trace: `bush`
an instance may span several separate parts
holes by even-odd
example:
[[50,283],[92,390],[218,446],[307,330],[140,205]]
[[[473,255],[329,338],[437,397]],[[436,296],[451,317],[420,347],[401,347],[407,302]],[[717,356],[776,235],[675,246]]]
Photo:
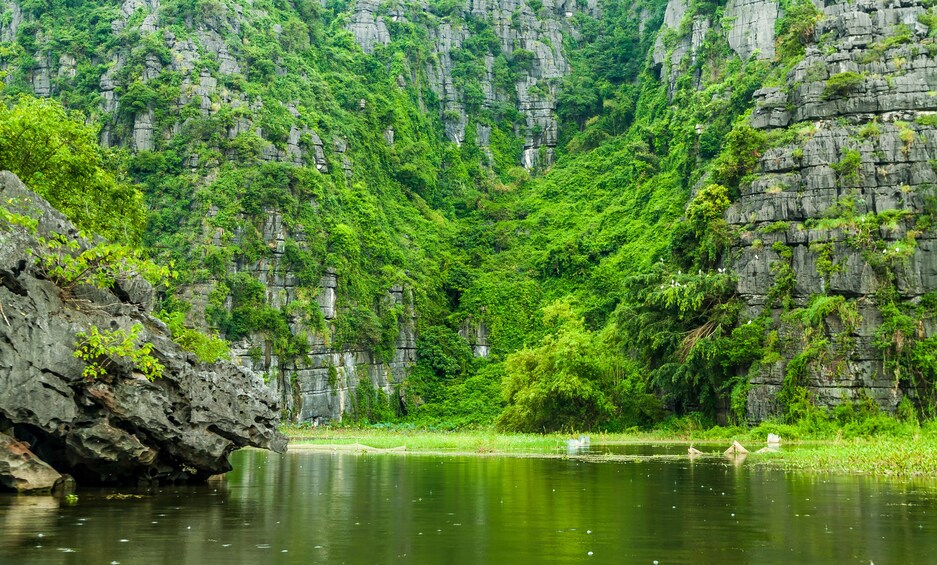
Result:
[[504,430],[538,432],[590,429],[614,416],[615,407],[606,391],[603,362],[607,354],[596,343],[593,335],[585,330],[582,319],[575,314],[568,303],[558,302],[544,308],[545,323],[557,326],[555,331],[543,339],[538,346],[523,349],[508,356],[505,365],[504,396],[508,406],[498,419],[498,426]]
[[786,7],[784,17],[778,20],[776,26],[776,34],[778,38],[778,55],[782,58],[795,57],[803,55],[807,44],[813,39],[816,26],[823,14],[811,0],[796,0]]
[[172,333],[172,339],[185,350],[194,353],[199,360],[206,363],[213,363],[222,359],[229,359],[228,343],[217,335],[207,335],[195,329],[187,328],[184,324],[184,312],[171,312],[161,311],[157,316],[166,323]]
[[826,82],[826,86],[823,93],[823,97],[827,99],[847,95],[859,87],[864,81],[864,75],[856,72],[848,71],[832,75]]

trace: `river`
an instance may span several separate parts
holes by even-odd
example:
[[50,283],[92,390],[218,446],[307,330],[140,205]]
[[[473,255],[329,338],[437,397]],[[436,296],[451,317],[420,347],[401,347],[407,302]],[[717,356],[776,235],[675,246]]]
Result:
[[204,486],[151,489],[82,489],[73,505],[45,497],[0,496],[0,564],[184,564],[331,563],[498,564],[557,563],[830,563],[883,564],[934,563],[937,558],[937,482],[893,482],[865,477],[790,473],[712,457],[696,460],[646,460],[615,462],[485,456],[435,456],[411,454],[363,454],[296,451],[281,455],[245,449],[231,457],[235,468],[226,478]]

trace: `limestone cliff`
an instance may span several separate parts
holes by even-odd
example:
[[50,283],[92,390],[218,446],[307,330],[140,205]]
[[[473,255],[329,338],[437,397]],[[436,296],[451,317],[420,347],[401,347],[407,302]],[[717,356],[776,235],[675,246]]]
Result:
[[[937,109],[937,62],[927,20],[929,11],[918,1],[891,3],[863,1],[827,3],[805,56],[788,75],[785,84],[756,91],[751,126],[769,134],[769,146],[763,153],[754,176],[742,183],[740,199],[730,208],[726,219],[741,230],[729,267],[738,274],[738,291],[748,304],[750,318],[769,311],[776,320],[780,356],[753,373],[747,402],[750,417],[757,421],[778,412],[778,396],[787,386],[804,386],[820,406],[869,398],[885,410],[894,410],[901,397],[927,385],[888,363],[911,348],[911,342],[928,340],[937,329],[926,309],[920,310],[912,335],[903,335],[888,320],[891,309],[916,309],[937,286],[937,248],[931,222],[937,143],[934,114]],[[799,306],[819,315],[792,318],[784,312]],[[840,304],[823,310],[823,304]]]

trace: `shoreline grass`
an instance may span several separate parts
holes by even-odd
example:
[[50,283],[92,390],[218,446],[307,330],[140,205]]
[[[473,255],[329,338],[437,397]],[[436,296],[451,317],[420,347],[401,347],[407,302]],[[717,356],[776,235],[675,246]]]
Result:
[[[663,430],[589,434],[593,448],[603,446],[651,444],[662,445],[680,444],[699,447],[711,457],[719,453],[736,439],[751,451],[744,464],[807,473],[853,474],[900,479],[937,478],[937,435],[932,426],[906,430],[900,435],[882,434],[865,437],[844,437],[843,433],[824,436],[820,434],[791,439],[782,435],[782,448],[779,452],[754,453],[765,445],[766,431],[761,426],[752,429],[734,428],[714,428],[707,430]],[[290,438],[292,449],[311,449],[445,455],[471,455],[562,458],[571,457],[567,452],[567,440],[578,438],[579,434],[542,434],[502,433],[489,429],[442,431],[405,428],[355,427],[309,427],[284,426],[280,429]],[[597,453],[582,457],[595,461],[633,460],[635,456],[604,456]],[[686,456],[666,455],[654,458],[681,459]],[[785,445],[796,449],[784,449]]]

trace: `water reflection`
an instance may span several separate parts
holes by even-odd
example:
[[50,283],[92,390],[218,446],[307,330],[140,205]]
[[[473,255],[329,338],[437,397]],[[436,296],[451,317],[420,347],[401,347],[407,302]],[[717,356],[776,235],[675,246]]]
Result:
[[79,491],[79,504],[58,506],[53,499],[0,498],[0,563],[275,563],[580,563],[710,563],[928,563],[937,551],[937,488],[931,483],[892,483],[864,478],[788,474],[714,457],[694,460],[606,463],[534,459],[295,453],[282,455],[247,450],[238,454],[226,481],[203,487],[124,493],[142,497],[113,497],[114,491]]

